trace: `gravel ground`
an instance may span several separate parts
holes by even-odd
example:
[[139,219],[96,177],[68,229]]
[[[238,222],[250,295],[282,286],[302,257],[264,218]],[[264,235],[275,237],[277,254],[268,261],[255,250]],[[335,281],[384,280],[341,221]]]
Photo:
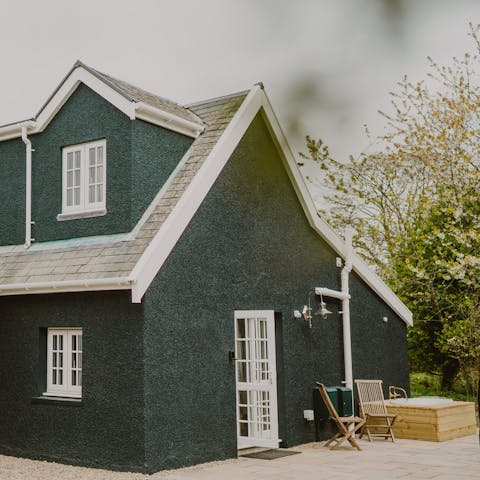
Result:
[[0,480],[115,480],[176,480],[180,474],[184,478],[194,478],[195,471],[202,470],[221,465],[227,465],[233,462],[238,462],[242,460],[234,459],[218,462],[211,462],[175,470],[165,471],[158,472],[152,475],[146,475],[137,473],[121,472],[115,472],[106,470],[66,465],[52,462],[38,461],[22,458],[0,455]]
[[247,458],[241,458],[203,464],[176,470],[158,472],[150,476],[136,473],[116,472],[88,468],[68,466],[56,463],[36,461],[0,455],[0,480],[159,480],[317,480],[321,479],[344,480],[468,480],[480,478],[480,452],[478,435],[472,435],[445,442],[432,442],[398,439],[395,443],[379,440],[371,443],[363,439],[359,441],[364,451],[356,451],[347,445],[333,452],[322,446],[323,442],[300,445],[292,449],[302,454],[288,456],[271,461]]

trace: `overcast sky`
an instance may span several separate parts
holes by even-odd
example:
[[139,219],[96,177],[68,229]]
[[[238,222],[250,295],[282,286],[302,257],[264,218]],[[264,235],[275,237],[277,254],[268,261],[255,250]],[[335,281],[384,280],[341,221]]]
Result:
[[350,153],[356,154],[366,146],[362,125],[368,124],[377,132],[383,126],[376,110],[389,108],[388,93],[406,73],[413,79],[425,78],[427,54],[446,64],[453,55],[460,56],[472,46],[468,36],[468,22],[480,23],[480,2],[476,0],[172,0],[83,0],[79,1],[59,0],[24,1],[0,0],[0,39],[2,44],[0,86],[0,125],[34,116],[77,58],[99,70],[181,103],[200,100],[246,89],[262,80],[295,153],[302,148],[305,134],[324,138],[336,157],[345,157]]

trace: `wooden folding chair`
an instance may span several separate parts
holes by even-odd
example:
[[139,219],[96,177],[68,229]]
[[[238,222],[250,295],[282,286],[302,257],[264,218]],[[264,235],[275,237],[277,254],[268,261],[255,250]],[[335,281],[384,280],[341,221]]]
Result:
[[373,437],[383,437],[386,439],[391,438],[393,443],[395,440],[392,428],[396,419],[397,415],[388,413],[383,393],[382,380],[355,380],[358,394],[360,409],[360,416],[365,419],[365,423],[361,431],[360,439],[366,431],[370,442]]
[[336,449],[346,440],[355,448],[360,451],[362,450],[354,438],[354,433],[365,424],[365,420],[358,417],[339,417],[338,413],[335,408],[323,384],[318,382],[316,382],[317,387],[324,402],[329,412],[331,418],[336,424],[339,431],[326,442],[324,446],[328,446],[332,443],[335,442],[333,446],[329,449]]

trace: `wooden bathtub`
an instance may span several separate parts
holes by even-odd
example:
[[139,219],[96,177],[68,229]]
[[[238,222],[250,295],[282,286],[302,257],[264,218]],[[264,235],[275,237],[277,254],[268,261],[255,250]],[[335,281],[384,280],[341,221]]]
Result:
[[394,433],[396,437],[401,438],[435,441],[443,441],[475,433],[477,427],[476,423],[475,406],[474,402],[466,402],[456,401],[441,405],[419,405],[395,404],[391,401],[387,401],[387,409],[389,413],[398,415],[393,428]]

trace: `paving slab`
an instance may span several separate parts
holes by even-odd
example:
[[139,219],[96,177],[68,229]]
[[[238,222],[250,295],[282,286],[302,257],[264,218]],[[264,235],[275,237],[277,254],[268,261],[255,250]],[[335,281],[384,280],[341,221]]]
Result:
[[44,462],[0,455],[0,480],[149,480],[316,480],[323,478],[330,480],[468,480],[480,478],[480,448],[477,434],[444,442],[430,442],[400,439],[394,443],[378,439],[371,443],[360,439],[361,453],[346,446],[332,452],[320,443],[313,443],[297,446],[291,449],[303,453],[272,460],[264,460],[241,457],[221,462],[213,462],[175,470],[159,472],[153,475],[123,472],[114,472],[103,470],[69,466],[51,462]]

